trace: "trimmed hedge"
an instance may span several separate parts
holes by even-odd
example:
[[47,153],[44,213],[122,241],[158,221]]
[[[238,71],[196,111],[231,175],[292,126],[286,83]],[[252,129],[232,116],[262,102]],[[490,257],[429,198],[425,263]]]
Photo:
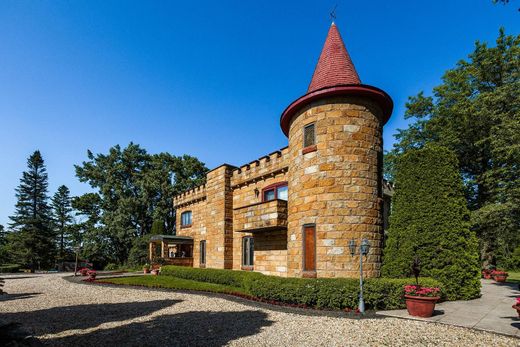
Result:
[[[266,276],[256,272],[250,272],[214,269],[205,269],[171,266],[163,266],[161,274],[192,280],[233,286],[241,288],[251,296],[267,301],[274,301],[294,305],[328,309],[357,309],[359,298],[359,280],[343,278],[317,279],[291,278],[285,278],[274,276]],[[405,307],[403,286],[407,284],[415,283],[415,279],[399,279],[376,278],[365,280],[364,291],[365,306],[369,309],[396,309]],[[428,278],[420,278],[420,284],[424,286],[431,286],[442,287],[441,282]],[[443,290],[440,295],[444,295]]]
[[211,283],[226,285],[236,287],[244,288],[245,278],[263,276],[262,274],[254,272],[239,271],[215,269],[204,269],[187,267],[169,265],[161,267],[161,275],[171,275],[179,278]]
[[21,266],[18,264],[2,264],[4,265],[0,265],[0,273],[14,273],[19,272]]

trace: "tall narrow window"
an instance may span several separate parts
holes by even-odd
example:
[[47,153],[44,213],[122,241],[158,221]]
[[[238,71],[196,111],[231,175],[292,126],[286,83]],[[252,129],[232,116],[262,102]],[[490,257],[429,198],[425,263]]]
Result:
[[190,211],[186,211],[181,214],[181,227],[190,227],[192,223],[192,212]]
[[253,237],[249,236],[247,236],[242,238],[242,265],[248,267],[252,267],[254,264],[254,241]]
[[201,266],[205,266],[206,262],[206,240],[202,240],[201,242],[200,240],[200,259],[199,261]]
[[304,140],[303,146],[304,148],[309,147],[315,145],[315,125],[316,124],[312,123],[307,125],[304,128],[303,140]]
[[316,269],[316,229],[314,224],[308,224],[303,226],[303,248],[304,246],[303,254],[304,252],[303,270],[309,272],[314,272]]

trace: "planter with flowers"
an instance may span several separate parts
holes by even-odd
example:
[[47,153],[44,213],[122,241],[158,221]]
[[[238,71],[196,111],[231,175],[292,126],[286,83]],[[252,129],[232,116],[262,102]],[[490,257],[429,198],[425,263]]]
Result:
[[79,272],[81,276],[87,276],[89,271],[91,270],[87,268],[82,268],[77,271]]
[[504,282],[507,280],[508,274],[507,272],[500,270],[494,270],[492,273],[493,279],[497,282]]
[[483,271],[482,269],[482,275],[484,279],[491,279],[492,277],[492,270],[488,269],[484,269]]
[[408,285],[404,287],[406,305],[408,313],[413,316],[424,317],[424,318],[431,317],[433,314],[436,302],[440,299],[439,292],[440,294],[440,289],[436,287],[423,287],[419,285]]
[[516,310],[518,314],[518,315],[520,319],[520,297],[516,298],[516,304],[511,307]]
[[150,272],[150,266],[149,264],[145,264],[143,267],[143,273],[146,274]]
[[87,274],[88,276],[88,280],[90,281],[94,281],[96,278],[97,274],[95,270],[89,270]]

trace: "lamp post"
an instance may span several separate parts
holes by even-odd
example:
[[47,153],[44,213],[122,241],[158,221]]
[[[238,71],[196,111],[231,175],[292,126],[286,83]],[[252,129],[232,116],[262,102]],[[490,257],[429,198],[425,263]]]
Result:
[[76,277],[77,273],[78,261],[78,256],[81,249],[81,244],[75,247],[76,254],[75,261],[74,273],[74,277]]
[[[363,296],[363,273],[362,260],[363,256],[367,256],[369,252],[370,248],[370,242],[364,238],[361,242],[359,249],[360,259],[360,288],[359,303],[358,308],[361,313],[365,313],[365,308]],[[352,257],[356,254],[356,242],[353,238],[349,243],[349,248]]]

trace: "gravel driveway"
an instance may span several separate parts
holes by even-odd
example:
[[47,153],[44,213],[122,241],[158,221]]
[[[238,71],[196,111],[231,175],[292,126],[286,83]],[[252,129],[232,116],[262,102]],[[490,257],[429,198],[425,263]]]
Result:
[[426,346],[520,346],[520,340],[503,336],[450,326],[394,318],[376,319],[352,319],[322,315],[299,314],[261,305],[213,296],[162,291],[72,283],[62,278],[61,274],[37,275],[6,276],[5,290],[9,295],[0,296],[0,316],[2,320],[19,322],[43,342],[50,345],[65,346],[217,346],[225,345],[240,346],[357,346],[405,345]]

